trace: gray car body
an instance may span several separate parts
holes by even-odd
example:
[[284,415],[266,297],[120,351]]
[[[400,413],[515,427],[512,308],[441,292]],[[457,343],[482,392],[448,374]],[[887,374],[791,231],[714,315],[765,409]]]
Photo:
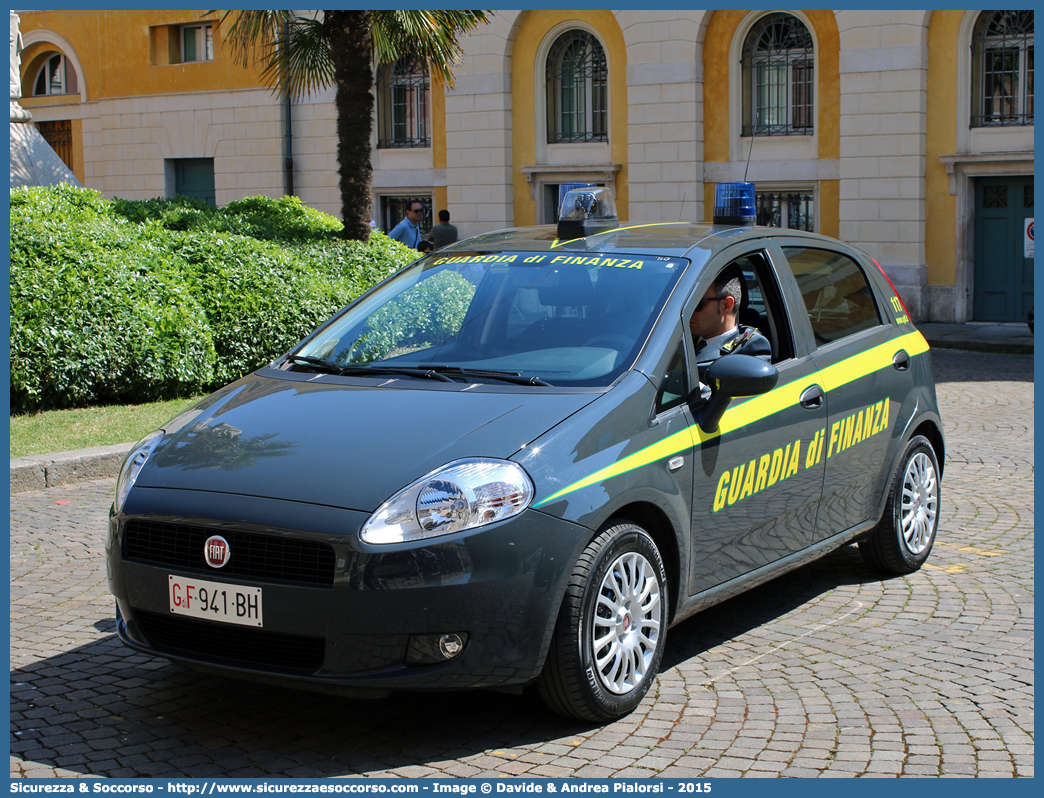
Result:
[[[911,324],[890,308],[892,288],[863,252],[826,237],[768,228],[734,228],[674,224],[636,226],[570,242],[557,242],[550,227],[508,230],[459,242],[431,257],[510,250],[572,254],[653,254],[689,260],[631,367],[607,388],[548,388],[494,384],[460,386],[397,377],[375,378],[285,371],[277,362],[225,388],[165,426],[163,440],[143,468],[121,512],[112,514],[107,546],[110,589],[119,601],[121,639],[136,648],[246,677],[312,687],[336,686],[365,691],[518,685],[533,681],[542,667],[570,573],[580,554],[609,519],[628,519],[649,530],[665,560],[672,623],[816,558],[866,534],[880,519],[902,447],[918,432],[928,437],[943,463],[943,440],[927,346]],[[273,628],[325,636],[329,642],[324,668],[313,674],[281,672],[155,648],[135,621],[137,611],[166,613],[166,568],[126,560],[121,553],[123,529],[133,519],[186,520],[218,530],[228,527],[326,541],[337,553],[337,574],[331,591],[266,584],[265,613]],[[686,353],[689,386],[694,386],[694,357],[686,320],[720,268],[748,252],[762,253],[778,281],[792,337],[792,357],[778,364],[781,385],[795,391],[829,374],[858,370],[862,353],[915,350],[902,368],[877,367],[831,391],[809,416],[794,415],[793,403],[712,438],[699,432],[699,394],[661,413],[656,410],[667,367],[680,346]],[[473,455],[513,460],[523,467],[536,487],[532,506],[514,519],[431,540],[379,546],[364,543],[357,534],[368,516],[394,493],[442,464]],[[845,414],[861,413],[884,397],[894,409],[887,425],[857,456],[825,458],[787,485],[787,517],[771,517],[783,488],[712,510],[726,471],[771,455],[781,429],[790,423],[807,451],[811,435]],[[780,246],[788,244],[826,247],[858,261],[871,284],[882,323],[876,328],[827,346],[816,345],[799,290]],[[465,654],[447,665],[410,668],[394,657],[352,660],[352,641],[401,652],[411,633],[468,630],[471,641]],[[837,494],[850,511],[833,518],[821,498]],[[729,411],[739,413],[751,399],[736,399]],[[237,433],[231,448],[222,431]]]

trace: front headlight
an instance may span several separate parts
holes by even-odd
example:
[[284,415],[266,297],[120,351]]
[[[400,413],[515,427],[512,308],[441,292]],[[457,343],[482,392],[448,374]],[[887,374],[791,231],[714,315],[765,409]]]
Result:
[[134,447],[123,463],[117,482],[114,503],[114,509],[116,513],[121,512],[126,499],[146,461],[164,434],[163,430],[157,430],[144,438]]
[[532,482],[520,466],[512,462],[483,458],[466,458],[448,464],[435,470],[403,489],[379,507],[364,524],[361,531],[362,541],[373,544],[386,544],[418,540],[462,531],[509,518],[528,508],[534,493]]

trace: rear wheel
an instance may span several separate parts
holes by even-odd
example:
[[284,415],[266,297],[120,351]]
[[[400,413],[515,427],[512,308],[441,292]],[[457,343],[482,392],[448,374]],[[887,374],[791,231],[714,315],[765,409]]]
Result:
[[928,557],[935,539],[939,519],[940,497],[939,469],[934,449],[925,437],[918,435],[909,442],[893,479],[884,513],[881,520],[868,539],[859,543],[860,551],[867,562],[880,570],[897,574],[908,574],[918,570]]
[[652,538],[641,527],[626,521],[610,521],[579,558],[570,580],[556,626],[548,658],[537,684],[542,700],[557,713],[590,721],[608,721],[630,713],[648,692],[662,659],[667,618],[667,584],[663,561]]

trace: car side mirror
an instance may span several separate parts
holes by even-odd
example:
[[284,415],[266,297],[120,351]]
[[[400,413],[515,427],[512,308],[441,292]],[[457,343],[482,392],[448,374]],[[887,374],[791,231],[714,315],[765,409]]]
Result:
[[706,380],[712,390],[708,402],[697,413],[698,424],[705,433],[717,432],[722,417],[733,399],[759,395],[766,393],[774,388],[779,378],[778,370],[772,365],[752,356],[737,354],[732,354],[721,357],[711,364],[706,373]]

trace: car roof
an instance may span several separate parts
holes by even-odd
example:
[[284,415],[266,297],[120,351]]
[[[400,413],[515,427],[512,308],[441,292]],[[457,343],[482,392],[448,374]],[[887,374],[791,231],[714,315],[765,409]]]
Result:
[[675,222],[624,224],[583,238],[564,241],[558,238],[556,225],[549,225],[503,229],[465,239],[440,250],[439,256],[455,252],[493,252],[509,250],[543,252],[547,251],[646,254],[666,256],[690,256],[693,249],[703,250],[709,256],[724,248],[744,241],[784,235],[795,238],[806,238],[821,245],[845,246],[841,241],[823,235],[796,230],[761,226],[731,226]]

